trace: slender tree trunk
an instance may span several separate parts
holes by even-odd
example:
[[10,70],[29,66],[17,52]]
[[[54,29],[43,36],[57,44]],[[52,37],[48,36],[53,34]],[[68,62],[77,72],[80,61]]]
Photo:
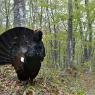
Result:
[[6,31],[9,27],[9,17],[10,16],[6,15]]
[[[85,37],[84,35],[83,26],[83,22],[81,20],[81,15],[80,11],[82,10],[80,10],[79,1],[77,0],[75,0],[75,9],[77,9],[77,17],[79,28],[80,33],[81,43],[83,43],[85,43]],[[81,44],[81,53],[77,59],[78,60],[77,63],[80,64],[80,63],[84,63],[85,59],[84,61],[85,57],[84,59],[84,53],[85,49],[84,48],[82,48],[86,46],[85,45],[85,44],[84,45],[83,47],[83,45],[84,44]]]
[[72,0],[68,0],[68,32],[67,45],[67,67],[71,67],[73,63],[73,36],[72,38],[73,34],[72,35],[73,30],[72,19],[73,19],[72,16],[73,11],[72,6]]
[[6,0],[4,1],[5,5],[5,9],[6,19],[6,31],[9,27],[9,23],[10,13],[10,0]]
[[88,25],[87,29],[89,33],[89,41],[90,45],[89,43],[89,50],[88,48],[89,54],[89,59],[91,60],[92,47],[92,21],[90,19],[90,15],[88,3],[89,3],[89,0],[86,0],[87,4],[87,19],[88,23],[87,21]]
[[[50,20],[49,11],[48,7],[46,7],[46,14],[45,21],[46,19],[45,24],[46,25],[48,25],[45,27],[48,27],[47,30],[48,31],[51,33],[52,33],[51,24]],[[50,41],[49,39],[50,51],[48,58],[49,58],[51,63],[53,62],[51,62],[52,60],[52,55],[51,57],[53,49],[52,46],[53,46],[52,43],[52,38]],[[49,4],[49,0],[46,0],[46,3]]]
[[[54,36],[54,40],[52,41],[53,51],[52,52],[53,62],[56,63],[58,59],[58,41],[56,40],[57,36],[55,35],[57,35],[56,24],[54,22],[53,26]],[[54,11],[51,7],[51,9],[52,21],[55,22],[54,12],[56,15],[56,8],[55,9]],[[52,5],[51,0],[50,1],[51,6]],[[56,4],[55,2],[54,6],[56,7]]]
[[[50,18],[49,14],[49,10],[47,6],[46,8],[46,20],[47,18],[46,22],[48,23],[48,28],[51,34],[51,31],[52,33],[51,26],[50,20],[49,16]],[[47,5],[49,3],[48,0],[46,0]]]
[[[87,29],[85,38],[85,42],[86,42],[84,45],[84,61],[88,61],[91,60],[91,56],[92,48],[92,23],[90,19],[89,12],[89,5],[88,7],[89,0],[85,0],[85,4],[87,17],[86,20],[87,18],[87,27],[86,25]],[[88,42],[89,42],[89,43],[88,44]]]
[[[57,36],[56,37],[57,33],[56,27],[55,23],[53,27],[54,29],[54,39],[52,45],[53,43],[53,50],[54,48],[52,55],[54,60],[53,60],[54,62],[55,64],[58,58],[58,51],[57,53],[58,41],[56,40]],[[53,23],[55,21],[53,11],[52,10],[52,15]]]
[[42,21],[43,17],[42,19],[43,15],[43,10],[42,6],[40,7],[41,9],[39,17],[40,23],[40,27],[42,30]]

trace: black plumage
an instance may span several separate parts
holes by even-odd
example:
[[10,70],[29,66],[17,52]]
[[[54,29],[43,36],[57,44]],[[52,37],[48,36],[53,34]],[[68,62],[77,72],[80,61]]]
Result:
[[42,62],[45,56],[45,50],[44,45],[42,41],[42,32],[39,30],[34,30],[36,31],[27,28],[21,27],[17,27],[15,28],[9,29],[9,30],[0,35],[0,65],[12,64],[12,65],[14,68],[17,74],[19,80],[21,81],[25,81],[30,79],[32,81],[37,75],[39,71],[41,66],[41,62]]

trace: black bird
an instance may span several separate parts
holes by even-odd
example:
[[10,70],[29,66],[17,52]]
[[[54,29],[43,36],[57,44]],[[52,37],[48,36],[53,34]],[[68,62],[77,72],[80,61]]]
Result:
[[36,31],[23,27],[16,27],[11,29],[10,29],[5,32],[4,33],[0,35],[0,65],[12,64],[12,65],[14,68],[17,74],[18,79],[21,81],[25,81],[30,80],[32,81],[37,75],[39,71],[41,66],[41,62],[42,62],[45,56],[45,49],[44,45],[42,41],[42,32],[39,30],[34,30]]

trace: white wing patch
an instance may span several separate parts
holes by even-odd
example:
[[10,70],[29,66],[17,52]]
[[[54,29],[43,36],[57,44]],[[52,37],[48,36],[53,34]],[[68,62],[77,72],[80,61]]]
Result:
[[21,59],[21,62],[24,62],[24,57],[21,57],[20,61]]

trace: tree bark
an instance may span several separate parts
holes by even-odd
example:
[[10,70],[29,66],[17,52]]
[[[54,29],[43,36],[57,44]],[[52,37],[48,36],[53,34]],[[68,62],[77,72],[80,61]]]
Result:
[[72,35],[73,30],[72,19],[73,19],[72,15],[73,11],[72,6],[72,0],[68,0],[68,30],[67,35],[68,33],[67,44],[67,67],[71,67],[73,63],[73,50],[74,52],[73,47],[74,47],[73,40],[73,33]]
[[26,21],[26,16],[25,5],[25,1],[23,0],[14,0],[14,26],[16,27],[25,26],[26,24],[25,25]]
[[10,0],[4,0],[5,9],[6,21],[6,31],[9,27],[9,23],[10,13]]
[[[86,20],[87,18],[87,27],[86,25],[87,29],[85,39],[86,44],[85,42],[84,47],[84,61],[88,61],[91,60],[91,56],[92,48],[92,23],[90,19],[90,18],[89,14],[90,16],[89,12],[89,5],[88,7],[89,0],[85,0],[86,14],[87,16]],[[89,45],[88,46],[88,44],[89,44]]]

